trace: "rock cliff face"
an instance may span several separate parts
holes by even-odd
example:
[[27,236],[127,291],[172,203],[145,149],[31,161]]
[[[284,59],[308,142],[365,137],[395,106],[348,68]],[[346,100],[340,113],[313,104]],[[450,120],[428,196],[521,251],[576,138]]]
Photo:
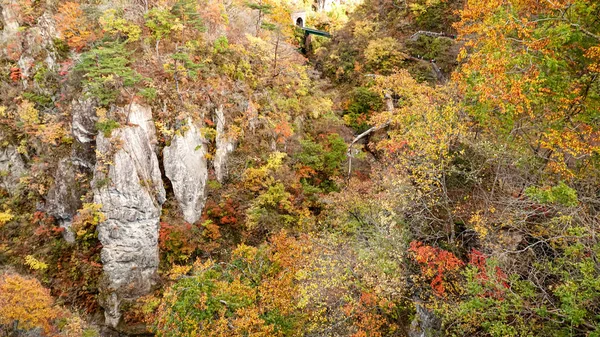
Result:
[[[19,2],[15,0],[0,0],[1,16],[3,28],[0,34],[0,59],[9,59],[17,61],[19,67],[24,78],[30,75],[32,67],[36,60],[44,60],[47,67],[53,70],[57,65],[56,61],[57,57],[53,42],[57,36],[56,25],[51,13],[44,13],[36,20],[35,25],[25,30],[21,30],[20,18],[17,11],[19,7]],[[23,83],[26,88],[28,85],[28,81],[24,79]]]
[[129,126],[113,131],[109,139],[100,133],[97,138],[97,150],[100,155],[94,171],[94,202],[102,205],[102,210],[107,220],[98,225],[98,236],[103,246],[101,256],[106,283],[103,291],[104,295],[101,299],[101,304],[105,309],[106,324],[115,328],[121,317],[119,307],[123,300],[133,299],[149,291],[153,285],[159,261],[158,244],[159,218],[162,204],[165,200],[165,192],[162,182],[157,157],[153,150],[147,131],[142,126]]
[[189,128],[184,135],[176,135],[173,139],[170,146],[164,148],[163,153],[165,174],[171,182],[175,196],[182,211],[184,216],[184,220],[190,223],[194,223],[200,218],[206,199],[205,185],[207,181],[208,175],[206,155],[207,151],[204,140],[196,126],[190,121],[188,121]]
[[81,198],[87,191],[88,178],[91,174],[95,163],[95,140],[96,132],[95,125],[96,119],[95,106],[92,100],[86,99],[72,101],[72,124],[71,132],[74,138],[70,156],[60,160],[54,178],[54,183],[46,198],[47,212],[54,217],[65,230],[62,236],[70,243],[75,242],[75,234],[70,230],[73,218],[82,204]]
[[129,118],[129,123],[141,127],[145,131],[150,144],[154,147],[157,141],[156,134],[156,130],[150,107],[144,106],[134,102],[129,106],[122,108],[123,112],[122,111],[123,115],[127,115]]
[[215,109],[216,129],[217,134],[216,137],[216,149],[213,164],[217,180],[222,183],[227,174],[226,168],[228,158],[231,152],[233,152],[235,148],[235,141],[228,136],[225,130],[226,124],[226,120],[224,114],[223,107],[222,105]]
[[0,186],[12,193],[15,191],[15,188],[19,182],[19,178],[25,171],[25,164],[20,154],[19,154],[14,146],[10,145],[0,149]]
[[441,324],[440,319],[436,317],[434,313],[426,308],[422,305],[416,302],[416,313],[415,317],[411,323],[409,333],[408,332],[409,337],[432,337],[441,336]]
[[47,198],[47,212],[55,218],[58,222],[60,227],[64,228],[63,236],[66,241],[70,243],[75,243],[75,235],[71,230],[72,219],[81,205],[81,198],[83,191],[79,186],[77,179],[77,174],[78,170],[70,158],[64,158],[59,163],[54,177],[55,181],[53,186],[48,193]]

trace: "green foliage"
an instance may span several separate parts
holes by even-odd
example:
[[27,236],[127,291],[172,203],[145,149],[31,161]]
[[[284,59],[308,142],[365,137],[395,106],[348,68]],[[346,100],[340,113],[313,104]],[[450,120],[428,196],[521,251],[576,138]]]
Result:
[[273,5],[269,4],[261,3],[256,3],[246,2],[246,6],[251,9],[256,10],[257,10],[263,14],[271,14],[273,9]]
[[95,123],[96,130],[103,133],[106,138],[111,137],[112,131],[120,127],[120,124],[116,121],[111,119],[107,119],[104,121]]
[[229,42],[226,36],[221,36],[215,40],[213,44],[214,44],[214,52],[217,53],[222,53],[226,52],[229,48]]
[[332,179],[339,174],[339,170],[342,164],[346,159],[347,146],[343,139],[337,134],[334,133],[329,135],[324,139],[322,144],[309,139],[304,139],[300,141],[302,148],[300,152],[295,155],[295,159],[303,166],[310,168],[315,174],[307,180],[308,183],[321,188],[326,192],[335,190],[336,186]]
[[544,188],[540,188],[535,186],[531,186],[525,189],[525,194],[529,197],[538,202],[544,204],[558,204],[570,207],[577,206],[579,202],[578,201],[577,192],[572,188],[567,185],[561,181],[558,185],[550,187]]
[[[195,63],[191,58],[189,52],[185,51],[181,51],[171,55],[172,59],[178,63],[174,63],[183,67],[184,73],[188,77],[192,79],[196,79],[198,75],[198,71],[204,67],[204,65],[200,63]],[[175,69],[175,65],[169,67],[169,71],[173,72],[177,71],[178,73],[181,69]]]
[[181,24],[180,19],[171,12],[165,9],[154,8],[146,13],[145,18],[146,19],[145,26],[149,28],[154,39],[157,40],[161,40],[171,35],[172,33],[182,29],[183,25]]
[[247,213],[248,217],[248,228],[252,230],[257,228],[259,225],[272,231],[280,230],[282,228],[290,227],[298,220],[294,213],[294,208],[291,202],[292,197],[290,193],[285,190],[285,186],[280,182],[277,182],[259,195],[253,202]]
[[28,100],[36,104],[37,106],[42,108],[51,106],[53,102],[51,97],[42,94],[38,94],[31,92],[25,92],[21,95]]
[[304,248],[299,241],[280,234],[274,238],[272,244],[264,244],[258,247],[252,247],[241,244],[233,251],[231,259],[227,263],[217,264],[210,260],[205,263],[196,262],[191,276],[183,277],[167,290],[153,320],[156,336],[240,336],[271,337],[298,336],[301,317],[293,304],[296,270],[301,267],[302,261],[298,259]]
[[134,86],[143,80],[141,75],[131,68],[131,58],[132,52],[127,50],[124,43],[114,42],[106,42],[85,53],[82,56],[81,62],[76,66],[76,70],[81,71],[84,78],[83,82],[89,94],[98,99],[101,104],[107,105],[116,101],[120,94],[120,90],[130,88]]
[[[581,244],[575,244],[567,249],[564,254],[553,261],[543,262],[535,266],[536,272],[545,271],[552,275],[552,281],[543,285],[533,280],[523,280],[515,275],[504,283],[497,275],[498,264],[490,259],[485,265],[488,272],[482,271],[482,265],[477,267],[472,265],[464,271],[466,282],[464,287],[465,291],[463,298],[458,304],[446,305],[439,311],[444,317],[447,331],[450,336],[462,336],[466,333],[471,334],[480,329],[491,336],[499,337],[508,336],[553,336],[560,337],[573,335],[573,331],[592,337],[600,326],[600,307],[594,304],[600,300],[600,290],[599,271],[594,266],[594,259],[600,251],[598,244],[590,250]],[[554,296],[548,297],[538,291],[541,285]]]
[[379,110],[382,108],[383,104],[381,96],[365,87],[359,87],[354,89],[349,106],[348,107],[345,112],[344,119],[347,125],[353,128],[357,133],[361,133],[365,131],[370,127],[368,123],[370,115],[374,112]]
[[62,39],[54,38],[53,40],[53,44],[58,55],[60,59],[65,59],[68,55],[70,48],[66,41]]
[[153,88],[143,88],[139,90],[138,93],[148,101],[152,101],[157,98],[157,90]]
[[172,8],[170,12],[179,19],[181,23],[194,29],[199,32],[204,32],[206,28],[200,14],[200,5],[197,1],[191,0],[178,0]]

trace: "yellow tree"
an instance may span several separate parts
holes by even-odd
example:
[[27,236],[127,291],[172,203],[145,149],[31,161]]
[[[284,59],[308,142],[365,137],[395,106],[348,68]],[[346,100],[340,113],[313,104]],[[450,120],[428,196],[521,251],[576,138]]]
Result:
[[4,274],[0,276],[0,326],[4,326],[8,329],[21,329],[28,330],[36,328],[42,328],[45,332],[49,332],[52,328],[52,320],[56,318],[58,313],[54,306],[53,300],[48,289],[44,288],[37,279],[26,278],[16,274]]
[[600,28],[596,21],[600,5],[597,1],[585,0],[534,1],[528,0],[501,0],[485,1],[469,0],[461,12],[461,21],[455,25],[465,45],[459,56],[463,63],[454,77],[466,99],[466,106],[476,126],[503,136],[509,141],[527,147],[552,170],[569,177],[588,167],[600,150],[600,138],[597,120],[600,105],[599,72]]
[[374,89],[387,101],[388,110],[373,116],[372,121],[376,124],[375,129],[386,125],[388,138],[378,142],[377,147],[384,151],[389,163],[400,173],[393,184],[397,186],[402,185],[409,187],[405,196],[412,203],[421,205],[428,212],[442,212],[444,218],[433,217],[440,225],[444,224],[449,241],[454,241],[453,212],[447,188],[447,181],[453,159],[456,154],[452,147],[456,148],[466,131],[458,112],[458,105],[455,101],[456,94],[451,86],[433,88],[419,83],[405,70],[401,70],[388,76],[376,76]]

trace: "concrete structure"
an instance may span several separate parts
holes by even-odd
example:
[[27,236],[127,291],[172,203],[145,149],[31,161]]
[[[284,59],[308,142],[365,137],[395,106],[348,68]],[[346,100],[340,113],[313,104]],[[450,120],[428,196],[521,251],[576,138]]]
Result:
[[292,14],[292,24],[293,24],[300,27],[305,27],[306,23],[306,11],[297,11],[293,13]]

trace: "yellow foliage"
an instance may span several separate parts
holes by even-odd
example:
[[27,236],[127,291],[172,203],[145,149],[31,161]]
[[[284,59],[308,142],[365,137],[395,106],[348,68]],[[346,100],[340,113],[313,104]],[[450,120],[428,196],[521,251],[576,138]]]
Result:
[[141,33],[141,28],[138,26],[117,15],[117,10],[113,9],[108,9],[99,20],[103,30],[111,34],[122,34],[127,36],[127,41],[133,42],[139,40]]
[[54,306],[53,300],[48,289],[44,288],[36,279],[25,278],[15,274],[5,274],[0,276],[0,324],[7,325],[12,325],[14,321],[19,321],[19,328],[24,329],[42,328],[48,333],[51,329],[51,321],[56,318],[58,314]]
[[173,280],[177,279],[183,275],[187,274],[192,268],[192,266],[187,266],[173,265],[170,271],[169,272],[169,279]]
[[11,210],[7,210],[3,212],[0,212],[0,227],[1,227],[13,219],[13,215],[11,214]]
[[265,165],[257,168],[248,168],[244,173],[244,187],[252,191],[256,192],[260,190],[269,186],[274,183],[274,179],[271,175],[279,169],[283,165],[283,160],[286,156],[286,154],[281,152],[275,152],[270,154],[270,157]]
[[101,212],[102,206],[101,204],[91,203],[84,203],[82,209],[78,210],[78,214],[74,217],[72,227],[76,234],[78,238],[86,239],[91,236],[95,235],[97,225],[102,222],[106,219],[105,215]]
[[40,124],[39,114],[39,110],[35,109],[34,104],[26,100],[24,100],[19,104],[17,113],[20,120],[25,123],[30,125],[35,124]]
[[31,255],[27,255],[26,257],[25,255],[25,263],[30,269],[37,270],[44,270],[48,268],[48,265],[45,263],[36,259],[36,258]]

